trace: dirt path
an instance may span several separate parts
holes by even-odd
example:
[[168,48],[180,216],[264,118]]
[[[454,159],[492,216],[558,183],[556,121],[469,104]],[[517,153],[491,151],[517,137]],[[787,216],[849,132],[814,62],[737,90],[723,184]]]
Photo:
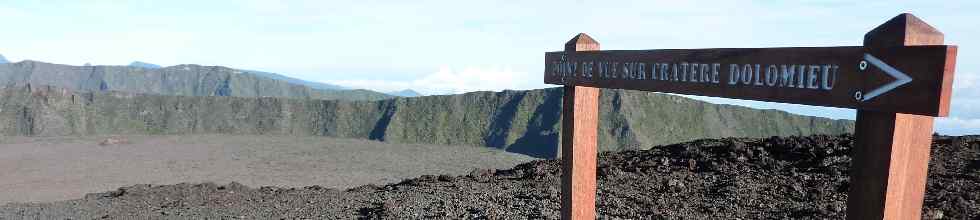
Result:
[[428,174],[465,174],[475,168],[507,168],[532,159],[526,156],[479,147],[443,146],[394,144],[372,141],[310,137],[256,136],[203,135],[199,136],[130,136],[122,137],[127,143],[99,145],[106,137],[67,137],[43,138],[3,137],[0,141],[0,204],[11,202],[42,202],[82,198],[87,193],[102,192],[137,184],[164,184],[213,182],[224,184],[234,181],[251,186],[275,186],[288,187],[317,185],[334,188],[346,188],[359,185],[393,183],[403,179]]

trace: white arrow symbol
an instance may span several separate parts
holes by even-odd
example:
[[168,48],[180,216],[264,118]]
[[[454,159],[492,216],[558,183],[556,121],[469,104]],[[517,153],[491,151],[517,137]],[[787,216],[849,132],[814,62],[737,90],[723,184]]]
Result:
[[904,73],[885,63],[879,59],[871,55],[866,53],[864,57],[869,63],[877,67],[882,70],[889,75],[897,79],[885,85],[875,89],[870,92],[863,94],[863,99],[860,101],[867,101],[878,96],[910,82],[914,80],[910,76]]

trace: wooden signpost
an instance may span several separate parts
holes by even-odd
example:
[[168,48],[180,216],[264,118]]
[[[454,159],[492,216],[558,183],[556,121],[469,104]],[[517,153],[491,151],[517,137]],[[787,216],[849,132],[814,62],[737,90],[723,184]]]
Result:
[[857,109],[857,117],[847,215],[849,219],[920,219],[934,118],[948,116],[957,46],[943,45],[943,34],[910,14],[901,14],[876,28],[865,35],[864,46],[834,47],[753,48],[641,50],[599,51],[599,43],[587,35],[581,33],[565,44],[565,51],[545,53],[545,83],[564,85],[562,149],[563,164],[562,219],[595,219],[597,129],[599,88],[614,88]]

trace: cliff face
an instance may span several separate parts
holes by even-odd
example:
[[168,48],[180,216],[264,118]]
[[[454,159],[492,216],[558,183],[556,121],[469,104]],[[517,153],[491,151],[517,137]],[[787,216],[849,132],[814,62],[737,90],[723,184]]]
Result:
[[[403,143],[420,143],[495,147],[533,156],[550,158],[558,155],[562,91],[558,89],[494,92],[479,92],[457,95],[391,99],[374,101],[313,100],[309,99],[178,96],[166,96],[117,92],[80,92],[48,86],[24,86],[0,89],[0,133],[8,135],[48,136],[104,134],[183,134],[196,133],[306,135],[370,139]],[[599,141],[604,150],[638,149],[705,138],[736,137],[757,137],[844,133],[853,131],[853,122],[795,115],[783,112],[713,104],[671,95],[618,90],[603,90],[601,96]]]
[[222,96],[245,97],[275,97],[354,100],[378,100],[392,97],[382,93],[365,90],[330,90],[316,89],[282,80],[277,80],[248,72],[219,66],[181,65],[162,68],[145,68],[126,66],[75,66],[45,63],[33,61],[20,62],[0,65],[0,86],[9,86],[43,85],[82,91],[120,91],[134,93],[182,96]]

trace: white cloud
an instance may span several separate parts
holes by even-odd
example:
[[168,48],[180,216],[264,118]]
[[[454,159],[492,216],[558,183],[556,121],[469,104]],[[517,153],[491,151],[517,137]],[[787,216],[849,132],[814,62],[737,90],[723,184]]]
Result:
[[468,67],[458,70],[445,66],[434,73],[412,80],[401,81],[385,80],[334,80],[325,82],[347,87],[369,89],[377,91],[394,91],[406,89],[411,89],[424,94],[455,94],[476,91],[498,91],[506,89],[516,90],[537,88],[542,86],[531,82],[536,82],[533,77],[538,75],[514,71],[508,67],[492,67],[488,68],[474,67]]
[[935,125],[937,132],[947,135],[957,135],[980,134],[980,104],[980,75],[971,73],[959,73],[954,76],[953,95],[951,103],[950,117],[944,118],[938,118]]
[[972,118],[974,119],[966,118],[951,117],[947,118],[941,118],[937,119],[935,124],[936,132],[945,135],[971,135],[980,134],[980,119]]
[[243,2],[242,6],[258,14],[279,14],[288,11],[289,7],[285,2],[273,0],[249,0]]
[[980,84],[980,77],[976,74],[972,74],[969,73],[965,74],[961,74],[954,76],[954,83],[953,88],[957,90],[967,90],[980,89]]
[[21,18],[27,16],[27,13],[26,13],[22,10],[15,8],[4,6],[0,6],[0,15],[4,15],[4,19],[16,19]]

